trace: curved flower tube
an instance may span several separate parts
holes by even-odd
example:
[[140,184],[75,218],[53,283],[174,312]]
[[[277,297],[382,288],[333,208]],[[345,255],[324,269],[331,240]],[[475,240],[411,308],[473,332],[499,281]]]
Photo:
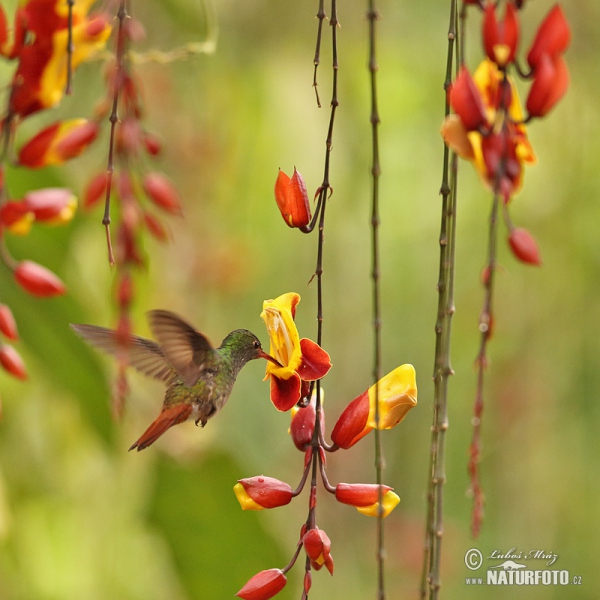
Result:
[[331,367],[330,357],[317,343],[305,338],[300,339],[294,320],[296,307],[301,297],[296,293],[291,292],[282,295],[275,299],[264,301],[261,316],[265,323],[270,341],[270,355],[276,358],[281,367],[269,362],[266,369],[265,379],[271,379],[271,399],[276,408],[281,411],[290,410],[301,398],[302,381],[315,381],[325,376]]

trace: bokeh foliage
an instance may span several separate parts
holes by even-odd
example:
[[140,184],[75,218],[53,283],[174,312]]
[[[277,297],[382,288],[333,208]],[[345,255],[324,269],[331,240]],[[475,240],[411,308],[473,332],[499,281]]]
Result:
[[[65,279],[71,292],[65,299],[34,300],[19,292],[7,272],[0,272],[0,292],[16,313],[23,341],[18,348],[29,364],[30,382],[23,384],[1,375],[3,417],[0,427],[0,597],[10,600],[201,599],[231,597],[254,572],[288,563],[305,513],[305,495],[275,512],[241,513],[231,489],[238,478],[264,473],[296,484],[303,462],[287,436],[288,417],[273,410],[258,362],[245,368],[225,410],[203,430],[181,424],[143,454],[125,452],[159,409],[162,388],[133,374],[129,408],[122,423],[111,422],[109,406],[111,363],[85,347],[68,328],[69,321],[111,325],[115,309],[99,214],[79,215],[70,226],[54,230],[37,228],[26,238],[8,240],[15,255],[41,260]],[[524,189],[514,201],[513,218],[537,235],[544,264],[540,270],[518,264],[502,246],[484,426],[483,483],[488,500],[482,539],[470,540],[466,464],[475,381],[472,364],[478,347],[477,322],[482,296],[478,275],[485,260],[485,231],[490,199],[466,164],[459,183],[456,301],[450,405],[443,580],[446,598],[596,598],[600,530],[597,514],[600,444],[599,297],[600,145],[598,2],[584,0],[564,6],[574,34],[567,56],[573,82],[567,96],[549,117],[529,129],[540,163],[526,173]],[[315,286],[308,283],[315,265],[316,239],[285,227],[272,199],[277,168],[301,170],[311,194],[321,182],[327,119],[329,47],[325,41],[320,77],[323,109],[317,109],[311,85],[317,3],[216,1],[220,34],[217,53],[167,65],[140,65],[151,127],[165,138],[164,167],[177,182],[185,200],[186,217],[172,225],[174,240],[167,248],[148,242],[149,265],[137,281],[136,331],[148,334],[143,312],[163,306],[188,317],[216,343],[231,329],[247,326],[267,341],[259,316],[263,300],[293,289],[303,296],[296,315],[300,333],[311,338],[316,328]],[[416,366],[421,401],[400,428],[382,435],[387,465],[383,476],[403,498],[386,522],[388,598],[415,597],[420,573],[431,407],[442,144],[438,132],[442,116],[448,2],[401,3],[382,0],[379,45],[382,176],[381,180],[384,372],[408,361]],[[329,426],[346,403],[371,384],[369,248],[369,137],[365,5],[353,0],[340,7],[340,102],[332,158],[333,197],[328,207],[324,267],[324,344],[335,366],[324,382]],[[321,494],[319,522],[331,537],[337,574],[315,573],[312,596],[333,599],[374,597],[374,522]],[[483,550],[540,549],[559,554],[557,567],[582,576],[582,586],[482,590],[465,586],[464,552],[473,546]],[[200,6],[190,1],[180,13],[165,2],[149,2],[140,8],[149,36],[145,46],[166,49],[205,34]],[[7,177],[12,192],[59,182],[77,188],[106,161],[103,142],[64,170],[10,171]],[[370,438],[330,458],[331,481],[364,481],[375,476]],[[102,92],[99,61],[78,71],[74,95],[55,114],[87,114]],[[524,14],[524,40],[529,40],[550,2],[531,2]],[[298,598],[294,571],[282,598]],[[181,26],[189,11],[200,16],[197,25]],[[468,60],[477,61],[481,50],[472,44]]]

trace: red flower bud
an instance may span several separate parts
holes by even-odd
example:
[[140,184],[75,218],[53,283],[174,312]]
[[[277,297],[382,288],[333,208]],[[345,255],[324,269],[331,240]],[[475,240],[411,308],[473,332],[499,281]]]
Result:
[[527,60],[531,68],[535,70],[543,55],[546,54],[552,57],[563,53],[569,45],[571,35],[568,23],[560,6],[557,3],[550,11],[539,27],[527,57]]
[[527,110],[530,116],[537,117],[541,117],[548,113],[561,98],[565,94],[569,84],[569,74],[565,61],[559,56],[551,57],[547,55],[542,55],[535,69],[533,82],[530,89],[526,104]]
[[35,216],[36,220],[43,221],[61,220],[61,216],[64,216],[66,220],[70,219],[73,213],[76,201],[75,197],[69,189],[63,188],[45,188],[28,192],[24,197],[23,201],[26,206]]
[[147,212],[144,212],[143,216],[146,227],[152,236],[159,241],[164,242],[168,241],[169,237],[169,233],[161,221],[159,220],[153,215]]
[[64,283],[51,271],[37,263],[29,260],[24,260],[18,264],[14,272],[14,276],[17,283],[28,292],[33,295],[43,297],[51,297],[63,294],[66,290]]
[[88,209],[95,205],[100,200],[105,198],[108,181],[108,174],[105,172],[101,172],[96,175],[90,180],[85,189],[83,194],[84,200],[84,208]]
[[146,151],[150,156],[156,156],[161,153],[162,146],[160,141],[157,137],[152,134],[146,133],[143,140]]
[[0,304],[0,331],[9,339],[16,341],[19,337],[16,322],[13,315],[11,310],[8,306],[4,304]]
[[[257,509],[264,508],[268,509],[286,505],[290,502],[293,496],[293,490],[287,483],[270,477],[262,476],[257,476],[250,478],[242,479],[238,481],[238,485],[233,488],[243,508]],[[259,506],[255,507],[249,505],[248,499]]]
[[244,600],[268,600],[277,594],[285,587],[287,580],[283,572],[279,569],[270,569],[262,571],[250,579],[236,595]]
[[[316,415],[316,394],[307,407],[301,408],[292,408],[292,414],[290,428],[290,434],[295,446],[301,451],[305,451],[310,444],[312,440],[314,430]],[[324,411],[320,410],[320,428],[323,433],[325,430],[325,420]]]
[[497,64],[503,66],[513,61],[518,43],[519,35],[519,23],[515,6],[509,2],[506,6],[505,16],[503,21],[499,22],[496,17],[496,6],[491,3],[486,4],[484,9],[483,30],[483,38],[484,48],[488,58]]
[[460,71],[450,90],[450,102],[453,109],[459,116],[466,130],[469,131],[475,130],[486,125],[487,121],[485,110],[480,93],[467,69],[463,66]]
[[[338,501],[342,503],[357,507],[363,507],[373,505],[379,501],[379,485],[375,484],[353,484],[341,483],[336,486],[335,496]],[[394,489],[384,485],[382,486],[382,495],[384,495],[389,491]]]
[[365,435],[370,432],[372,428],[368,427],[367,423],[370,407],[368,391],[366,391],[351,402],[347,406],[338,419],[335,425],[331,435],[333,442],[343,449],[349,448],[362,438]]
[[0,363],[5,370],[12,375],[20,379],[25,380],[27,379],[27,373],[22,359],[16,350],[11,345],[2,345],[0,348]]
[[2,205],[0,209],[0,224],[6,227],[10,227],[22,219],[29,212],[29,209],[25,203],[16,201],[11,201]]
[[538,248],[534,238],[525,228],[516,227],[511,229],[508,241],[514,256],[522,262],[538,266],[541,265],[541,260]]
[[325,532],[317,528],[314,528],[307,531],[302,538],[302,542],[306,553],[310,560],[312,567],[316,570],[320,570],[324,564],[329,571],[333,576],[333,560],[330,554],[331,544],[330,540]]
[[159,207],[169,213],[176,214],[181,214],[182,208],[180,197],[176,189],[170,180],[160,173],[153,172],[145,175],[143,182],[144,189],[149,199]]
[[300,173],[294,167],[294,173],[291,179],[280,169],[275,186],[275,197],[277,204],[284,219],[288,226],[293,228],[306,226],[310,222],[311,216],[309,201],[304,181]]

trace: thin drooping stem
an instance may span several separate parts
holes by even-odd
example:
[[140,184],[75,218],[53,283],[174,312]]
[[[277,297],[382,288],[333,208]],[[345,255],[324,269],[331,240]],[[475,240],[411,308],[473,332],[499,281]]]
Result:
[[110,233],[110,201],[114,168],[114,160],[115,138],[116,126],[119,120],[118,113],[118,107],[120,95],[122,88],[125,68],[126,40],[124,25],[125,19],[128,17],[125,0],[121,0],[117,16],[118,20],[117,41],[117,48],[115,58],[115,70],[112,83],[113,89],[112,109],[109,117],[110,127],[109,150],[107,164],[107,185],[105,199],[105,208],[102,223],[105,226],[108,254],[109,265],[114,266],[115,262]]
[[315,91],[317,106],[321,108],[320,98],[318,93],[317,72],[320,61],[320,51],[322,35],[322,30],[323,20],[327,17],[324,8],[324,0],[320,0],[319,7],[316,17],[319,21],[318,28],[314,61],[313,87]]
[[484,302],[479,322],[480,340],[480,348],[476,359],[477,373],[477,383],[472,422],[473,426],[473,433],[469,453],[468,469],[471,480],[470,490],[473,500],[471,527],[472,536],[476,538],[479,533],[483,518],[484,497],[479,478],[479,464],[481,452],[481,420],[483,409],[483,398],[484,374],[488,364],[487,353],[487,346],[492,333],[493,321],[492,305],[494,276],[496,265],[498,226],[498,213],[500,198],[497,192],[493,199],[489,222],[488,247],[488,256],[487,263],[484,273]]
[[[372,154],[371,175],[372,179],[371,200],[371,231],[372,245],[371,256],[373,351],[373,375],[375,395],[375,423],[379,424],[379,382],[382,374],[381,307],[379,231],[380,222],[379,205],[379,187],[381,171],[379,153],[379,130],[380,120],[377,93],[377,75],[378,71],[376,37],[376,24],[379,17],[374,0],[369,0],[367,15],[369,34],[369,53],[368,66],[370,81],[370,96],[371,104],[370,113]],[[376,482],[379,487],[378,492],[379,508],[377,518],[376,554],[377,560],[377,600],[384,600],[386,596],[384,571],[385,561],[382,473],[384,462],[380,431],[377,425],[374,432]]]
[[68,31],[67,46],[67,79],[65,91],[65,95],[70,95],[72,92],[73,67],[72,62],[74,49],[73,36],[73,8],[76,0],[67,0],[68,11],[67,24]]
[[[437,316],[435,326],[435,334],[436,338],[433,375],[434,389],[433,418],[428,477],[425,537],[420,592],[420,598],[437,598],[441,584],[440,571],[441,548],[443,533],[443,486],[446,480],[445,469],[445,434],[448,427],[447,402],[448,380],[452,372],[450,359],[451,321],[454,311],[453,296],[456,207],[457,159],[453,156],[451,165],[449,148],[444,145],[442,182],[440,190],[442,205],[439,243],[440,247],[439,270],[437,286],[438,294]],[[450,115],[449,93],[455,61],[455,42],[457,35],[457,11],[456,0],[451,0],[446,71],[444,83],[445,99],[445,116]]]

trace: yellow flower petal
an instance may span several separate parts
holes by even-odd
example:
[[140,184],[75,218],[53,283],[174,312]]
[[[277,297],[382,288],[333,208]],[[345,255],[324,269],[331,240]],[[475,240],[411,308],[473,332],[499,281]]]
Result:
[[[391,490],[383,495],[382,502],[383,510],[382,517],[387,517],[400,502],[399,496]],[[379,504],[378,502],[372,505],[364,507],[355,507],[359,512],[368,516],[372,516],[377,517],[379,512]]]
[[248,494],[241,483],[237,483],[233,489],[242,510],[263,510],[264,507],[255,502]]
[[[389,429],[400,423],[405,417],[409,410],[417,404],[416,374],[413,365],[406,364],[398,367],[379,380],[378,384],[379,406],[379,429]],[[372,385],[369,389],[369,399],[370,407],[367,425],[373,428],[378,428],[375,420],[376,386]]]

